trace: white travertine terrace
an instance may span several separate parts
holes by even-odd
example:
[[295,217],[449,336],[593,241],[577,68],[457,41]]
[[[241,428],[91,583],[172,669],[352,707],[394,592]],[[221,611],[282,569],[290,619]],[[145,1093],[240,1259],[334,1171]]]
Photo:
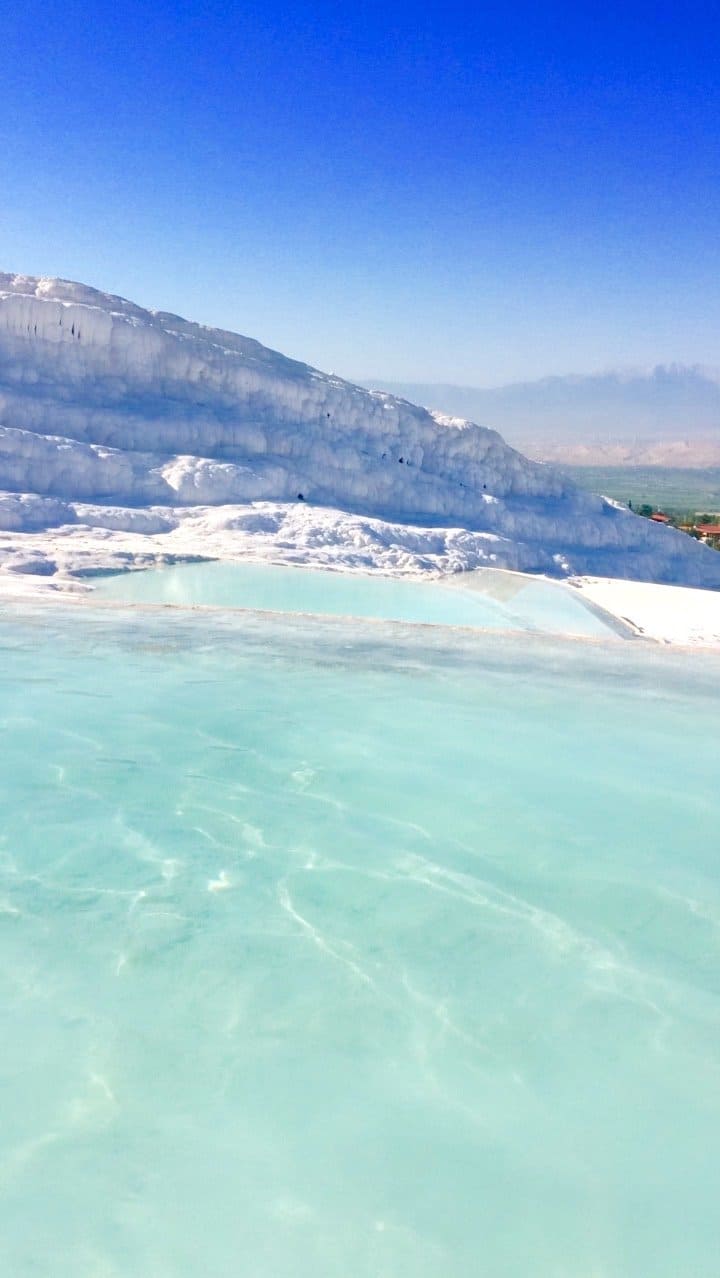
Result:
[[246,337],[194,324],[67,281],[0,274],[0,571],[66,575],[91,568],[145,563],[171,556],[251,557],[389,572],[453,571],[492,566],[564,576],[581,574],[720,588],[720,555],[671,529],[652,524],[605,499],[583,492],[550,467],[533,463],[505,444],[496,431],[429,411],[386,393],[368,391],[274,352]]

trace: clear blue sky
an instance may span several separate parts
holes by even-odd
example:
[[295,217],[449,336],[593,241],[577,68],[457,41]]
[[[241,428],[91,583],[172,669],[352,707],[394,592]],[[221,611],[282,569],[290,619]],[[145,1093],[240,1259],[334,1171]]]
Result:
[[0,269],[73,277],[157,307],[248,333],[289,354],[346,375],[487,385],[556,373],[671,361],[717,364],[720,323],[720,17],[716,4],[424,4],[289,4],[132,0],[28,0],[4,7],[0,62]]

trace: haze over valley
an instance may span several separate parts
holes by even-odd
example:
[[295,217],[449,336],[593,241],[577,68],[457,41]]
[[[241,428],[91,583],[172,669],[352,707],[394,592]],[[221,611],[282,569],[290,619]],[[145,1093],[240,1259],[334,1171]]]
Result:
[[720,466],[720,373],[697,366],[659,365],[650,371],[616,372],[546,378],[491,387],[462,386],[445,383],[375,381],[371,384],[432,408],[468,418],[499,431],[508,442],[536,458],[584,465],[625,466],[632,465],[698,468]]

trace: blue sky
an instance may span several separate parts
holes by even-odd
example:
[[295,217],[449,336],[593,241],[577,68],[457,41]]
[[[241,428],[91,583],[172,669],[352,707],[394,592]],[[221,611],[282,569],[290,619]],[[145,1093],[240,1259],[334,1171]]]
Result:
[[549,374],[675,361],[716,365],[720,319],[720,77],[716,56],[720,21],[717,5],[463,5],[293,4],[27,0],[5,10],[0,58],[0,268],[80,279],[146,304],[245,332],[287,353],[346,376],[488,385]]

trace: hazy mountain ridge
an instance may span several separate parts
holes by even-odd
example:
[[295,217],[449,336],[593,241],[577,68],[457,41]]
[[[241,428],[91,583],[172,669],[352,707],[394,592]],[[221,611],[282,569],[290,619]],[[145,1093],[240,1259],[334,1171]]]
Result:
[[546,378],[491,388],[477,388],[447,384],[375,382],[383,388],[438,409],[464,415],[500,431],[508,441],[542,458],[601,464],[716,465],[720,459],[720,375],[699,366],[660,365],[648,373],[609,373]]
[[639,442],[627,444],[617,442],[577,444],[527,443],[528,454],[538,460],[580,466],[650,467],[701,470],[720,467],[720,439],[684,440]]

